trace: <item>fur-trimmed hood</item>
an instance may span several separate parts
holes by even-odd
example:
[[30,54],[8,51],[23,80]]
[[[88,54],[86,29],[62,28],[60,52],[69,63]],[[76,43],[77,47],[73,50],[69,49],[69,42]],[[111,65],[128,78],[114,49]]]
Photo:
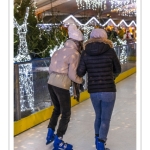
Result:
[[111,40],[99,38],[92,38],[88,40],[83,44],[84,51],[86,46],[86,45],[90,43],[96,42],[105,43],[103,44],[107,44],[111,47],[109,48],[113,48],[113,44]]
[[113,48],[113,44],[112,41],[108,40],[109,39],[97,38],[93,38],[89,39],[89,40],[85,42],[83,46],[85,51],[88,55],[95,56],[100,55],[110,49]]

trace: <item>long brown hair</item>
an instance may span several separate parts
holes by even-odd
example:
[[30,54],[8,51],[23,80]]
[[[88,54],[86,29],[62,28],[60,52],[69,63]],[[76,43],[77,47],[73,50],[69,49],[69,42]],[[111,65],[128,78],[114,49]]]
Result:
[[81,54],[83,50],[83,41],[78,41],[71,38],[68,39],[71,40],[75,43],[78,48],[78,52]]

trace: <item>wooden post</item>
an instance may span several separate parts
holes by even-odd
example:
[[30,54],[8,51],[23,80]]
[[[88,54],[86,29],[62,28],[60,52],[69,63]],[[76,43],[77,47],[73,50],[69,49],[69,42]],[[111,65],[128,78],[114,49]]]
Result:
[[21,119],[21,115],[20,102],[20,94],[19,79],[19,67],[17,63],[15,64],[14,65],[14,117],[15,121],[20,120]]

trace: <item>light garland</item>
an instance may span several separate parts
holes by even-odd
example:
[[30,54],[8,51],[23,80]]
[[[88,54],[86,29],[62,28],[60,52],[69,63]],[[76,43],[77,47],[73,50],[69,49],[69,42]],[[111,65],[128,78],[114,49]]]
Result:
[[60,46],[57,45],[53,48],[55,49],[50,49],[50,51],[49,51],[51,58],[52,56],[55,51],[60,49],[64,47],[64,42],[61,42]]
[[[137,26],[135,22],[136,21],[131,21],[131,23],[129,24],[126,23],[125,20],[121,20],[117,25],[112,19],[107,20],[104,24],[102,24],[94,17],[93,17],[88,21],[84,24],[83,24],[79,21],[72,15],[68,16],[67,18],[63,20],[63,23],[66,27],[66,23],[70,18],[74,20],[77,24],[79,26],[83,26],[81,27],[86,26],[87,26],[91,24],[93,23],[91,22],[94,22],[101,26],[103,26],[103,27],[110,23],[112,23],[115,27],[119,27],[120,26],[124,23],[126,27]],[[38,26],[39,30],[43,30],[42,29],[46,31],[50,31],[53,25],[54,24],[49,23],[51,24],[46,23],[48,24],[37,24],[37,28]],[[58,25],[60,24],[56,24],[54,25]],[[69,24],[69,23],[67,23],[68,26]],[[70,25],[71,24],[73,23],[70,23]]]
[[135,3],[136,5],[136,0],[111,0],[109,1],[111,5],[111,11],[117,11],[118,13],[118,15],[122,16],[126,16],[131,17],[136,15],[136,8],[134,8]]
[[20,100],[21,112],[23,111],[30,110],[34,111],[34,96],[33,81],[32,65],[32,63],[29,63],[25,64],[20,64],[19,67],[19,78],[20,94]]
[[[132,20],[130,24],[128,24],[124,21],[126,20],[121,20],[118,24],[114,24],[116,23],[111,19],[109,19],[109,20],[105,22],[107,23],[102,24],[94,17],[93,17],[88,21],[84,24],[80,23],[73,15],[68,16],[66,19],[63,20],[64,25],[66,25],[66,22],[70,19],[72,19],[80,26],[78,27],[84,31],[84,41],[88,40],[89,36],[89,34],[92,30],[93,28],[94,30],[94,26],[91,26],[91,24],[97,24],[103,27],[111,23],[112,24],[116,27],[122,26],[123,24],[127,27],[136,26],[136,23],[133,21]],[[50,28],[54,25],[52,24],[38,24],[39,29],[43,29],[49,31],[49,27]],[[125,49],[123,48],[120,58],[119,58],[121,62],[126,62],[127,57],[125,51]],[[55,49],[50,49],[50,56],[52,56],[55,51],[63,47],[64,42],[62,42],[59,47],[57,44],[54,48]],[[118,42],[122,45],[126,45],[126,41],[122,41],[122,40],[118,38]],[[117,46],[117,43],[114,42],[114,47]],[[69,23],[68,24],[69,26]]]
[[[116,27],[118,27],[123,23],[125,23],[126,27],[129,27],[133,25],[133,26],[137,26],[136,25],[135,21],[130,21],[132,22],[128,25],[124,20],[121,20],[119,24],[117,24],[111,19],[110,18],[107,22],[106,20],[106,23],[103,24],[100,22],[94,17],[93,17],[88,21],[84,24],[80,23],[80,21],[79,21],[72,15],[68,16],[67,18],[63,20],[63,24],[67,24],[66,23],[71,17],[76,23],[77,21],[77,25],[82,26],[86,26],[92,23],[90,22],[93,21],[94,21],[98,23],[99,25],[104,27],[105,26],[110,22]],[[43,25],[45,25],[44,23]],[[68,24],[69,26],[69,23]]]
[[29,13],[29,7],[27,7],[26,10],[26,12],[23,24],[21,25],[18,24],[15,18],[14,19],[14,27],[18,28],[17,29],[17,33],[19,36],[19,41],[20,41],[19,43],[18,54],[14,59],[15,62],[22,62],[31,60],[31,58],[29,54],[28,53],[28,49],[26,40],[27,26],[27,20]]
[[[126,46],[125,46],[127,42],[125,39],[125,41],[121,40],[118,36],[117,39],[119,43],[120,43],[122,47],[120,48],[121,52],[121,55],[119,50],[119,54],[117,49],[118,47],[116,42],[112,43],[114,44],[114,50],[115,50],[117,54],[121,64],[128,62],[127,61],[127,55],[126,50]],[[120,46],[119,45],[119,47],[120,47]]]
[[[116,27],[118,27],[122,25],[123,24],[125,24],[126,27],[137,26],[135,22],[136,21],[132,21],[130,22],[132,23],[128,24],[123,20],[122,20],[117,24],[111,19],[110,19],[103,24],[102,24],[94,17],[93,17],[88,21],[84,24],[83,24],[79,21],[72,15],[68,16],[65,20],[64,18],[63,23],[66,27],[66,22],[71,18],[72,19],[76,22],[78,26],[87,26],[91,24],[93,23],[91,22],[94,22],[100,25],[100,26],[104,26],[103,27],[109,24],[110,23],[111,23]],[[53,25],[54,24],[37,24],[37,26],[39,29],[40,31],[41,29],[46,31],[50,31]],[[59,27],[59,24],[55,24],[56,26],[58,25]],[[69,23],[67,23],[68,26],[69,24]],[[70,25],[71,24],[73,23],[70,23]]]
[[[64,18],[63,23],[67,22],[67,20],[72,19],[80,26],[84,25],[73,16],[74,15],[70,15],[65,19]],[[69,26],[69,23],[68,24]]]
[[117,8],[121,8],[125,6],[136,2],[136,0],[110,0],[111,6],[111,8],[112,10]]
[[137,27],[136,23],[133,21],[128,25],[128,27],[132,26],[133,23],[133,26]]
[[103,25],[94,17],[92,17],[88,22],[84,24],[84,26],[88,25],[93,21],[100,25],[101,26]]
[[[28,63],[26,64],[20,64],[19,67],[19,81],[20,95],[20,99],[21,111],[24,111],[30,109],[33,111],[34,111],[34,97],[33,82],[32,65],[32,63]],[[14,17],[14,25],[17,29],[17,33],[19,36],[19,41],[18,55],[14,58],[14,62],[21,62],[30,61],[31,59],[30,55],[28,54],[28,50],[26,38],[27,28],[27,19],[29,15],[29,7],[27,7],[26,10],[24,21],[22,25],[19,25]]]
[[76,2],[79,10],[80,9],[91,9],[96,10],[97,8],[101,8],[101,10],[105,10],[106,8],[106,0],[76,0]]
[[89,33],[95,28],[92,26],[88,26],[86,25],[82,27],[82,28],[84,32],[84,41],[87,41],[89,38]]
[[[19,67],[19,77],[20,95],[20,99],[21,111],[31,110],[34,111],[34,97],[33,78],[32,67],[32,63],[27,63],[25,64],[20,64]],[[18,28],[17,29],[17,33],[19,36],[19,42],[18,55],[14,58],[14,62],[21,62],[30,61],[31,59],[30,55],[28,53],[28,48],[26,39],[27,29],[27,20],[29,13],[29,7],[27,7],[25,16],[23,24],[21,25],[18,24],[15,18],[14,19],[14,27]],[[93,22],[94,22],[104,27],[105,26],[110,22],[116,27],[120,27],[123,22],[125,25],[125,26],[129,27],[133,25],[136,26],[136,23],[133,21],[128,25],[123,19],[117,26],[112,19],[110,19],[105,23],[103,25],[94,17],[91,18],[87,23],[83,24],[79,21],[72,15],[68,16],[63,22],[64,24],[68,19],[72,19],[80,26],[82,26],[83,31],[84,29],[84,34],[85,40],[87,40],[89,34],[94,27],[89,25]],[[119,58],[121,63],[122,63],[126,62],[127,58],[127,55],[125,46],[123,46],[122,51]],[[39,24],[36,26],[40,28],[39,29],[50,31],[53,25],[53,24]],[[54,49],[50,49],[50,56],[52,56],[55,51],[63,47],[64,45],[63,41],[60,45],[61,46],[56,45]],[[125,45],[125,42],[123,42],[120,39],[120,43],[122,42],[122,45]],[[54,24],[56,25],[58,25],[59,24]]]
[[115,24],[115,22],[111,19],[110,18],[107,22],[102,25],[102,26],[106,26],[110,21],[115,27],[117,27],[119,26]]
[[126,46],[122,46],[121,51],[120,57],[119,60],[120,58],[120,63],[123,64],[127,62],[127,57]]
[[49,23],[51,24],[37,24],[37,26],[39,29],[39,30],[43,29],[41,30],[47,31],[51,31],[51,30],[54,26],[57,27],[61,24],[53,24]]

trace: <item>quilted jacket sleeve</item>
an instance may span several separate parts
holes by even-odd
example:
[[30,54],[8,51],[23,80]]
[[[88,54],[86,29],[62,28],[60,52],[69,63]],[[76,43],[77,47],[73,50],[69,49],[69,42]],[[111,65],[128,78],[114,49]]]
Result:
[[121,65],[116,53],[114,50],[115,49],[112,49],[113,55],[113,61],[112,59],[113,63],[113,68],[114,80],[121,72]]
[[81,55],[80,61],[77,69],[77,74],[79,77],[83,77],[86,73],[86,66],[84,60],[86,54],[84,51]]
[[82,81],[82,77],[79,77],[76,72],[79,62],[80,58],[80,54],[79,53],[75,53],[71,55],[69,59],[69,68],[68,75],[70,79],[76,83],[81,84],[83,80]]

